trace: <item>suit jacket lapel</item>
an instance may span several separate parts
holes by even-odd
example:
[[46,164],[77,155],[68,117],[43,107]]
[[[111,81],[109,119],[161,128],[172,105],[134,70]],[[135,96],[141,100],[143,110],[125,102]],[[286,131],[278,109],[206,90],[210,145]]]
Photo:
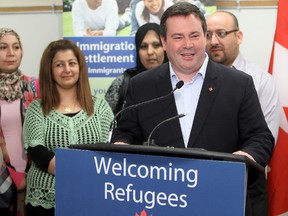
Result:
[[[156,81],[157,88],[157,92],[159,92],[159,96],[158,94],[157,97],[160,97],[167,94],[167,93],[172,91],[170,74],[169,65],[168,63],[161,65],[159,71],[154,72],[159,74]],[[177,115],[177,110],[174,95],[171,95],[170,97],[166,99],[162,102],[161,100],[161,104],[165,107],[169,107],[165,110],[164,109],[161,117],[162,121]],[[182,133],[180,125],[179,120],[174,120],[169,123],[167,122],[170,131],[167,131],[167,135],[182,137]],[[173,147],[179,147],[183,148],[185,147],[183,137],[182,139],[177,141],[177,143],[174,143]]]
[[155,82],[156,81],[155,83],[157,91],[157,97],[160,97],[165,95],[172,90],[171,86],[170,82],[171,84],[169,69],[169,64],[167,63],[165,63],[157,69],[157,70],[153,72],[158,74],[157,75]]
[[206,73],[204,80],[197,107],[193,124],[188,144],[188,147],[192,147],[195,145],[197,138],[199,135],[202,129],[205,124],[206,118],[209,113],[220,87],[220,81],[218,73],[217,68],[212,65],[216,64],[209,60]]

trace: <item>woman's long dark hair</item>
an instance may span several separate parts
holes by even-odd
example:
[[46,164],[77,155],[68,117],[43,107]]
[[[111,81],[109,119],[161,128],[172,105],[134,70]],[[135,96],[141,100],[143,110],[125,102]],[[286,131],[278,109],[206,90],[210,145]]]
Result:
[[94,111],[93,102],[91,91],[89,83],[87,70],[86,65],[86,61],[84,55],[77,45],[72,42],[73,41],[60,39],[56,41],[51,42],[44,51],[41,59],[39,76],[41,96],[42,101],[41,105],[43,110],[44,115],[48,115],[52,109],[60,104],[60,97],[58,92],[56,88],[56,84],[53,78],[52,65],[53,59],[58,51],[71,50],[74,54],[78,61],[80,70],[79,73],[79,79],[77,83],[77,98],[81,106],[89,116],[93,114]]

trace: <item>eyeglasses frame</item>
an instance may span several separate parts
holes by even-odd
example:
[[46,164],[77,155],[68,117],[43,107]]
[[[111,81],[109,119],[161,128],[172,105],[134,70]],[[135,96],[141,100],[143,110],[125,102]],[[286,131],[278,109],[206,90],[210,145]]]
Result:
[[219,30],[218,32],[224,32],[226,33],[222,36],[220,36],[217,34],[217,31],[213,33],[211,31],[211,36],[209,39],[207,36],[207,32],[206,34],[206,38],[207,40],[211,40],[214,34],[217,38],[218,39],[223,39],[228,35],[231,33],[238,31],[240,30],[238,29],[234,29],[229,31],[223,30]]

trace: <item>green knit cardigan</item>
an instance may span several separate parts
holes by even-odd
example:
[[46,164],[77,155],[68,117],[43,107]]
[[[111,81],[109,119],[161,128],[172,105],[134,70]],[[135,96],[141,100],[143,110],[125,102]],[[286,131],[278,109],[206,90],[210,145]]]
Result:
[[[74,116],[70,117],[55,110],[52,110],[49,115],[45,117],[43,114],[41,106],[41,100],[36,100],[31,103],[27,110],[23,128],[24,145],[25,149],[39,145],[45,146],[50,151],[55,152],[55,148],[67,148],[72,144],[94,144],[98,142],[107,142],[110,124],[113,118],[113,113],[107,102],[103,99],[98,98],[94,98],[94,113],[92,116],[88,116],[84,110],[82,110]],[[27,175],[27,185],[26,204],[29,203],[33,206],[41,206],[46,209],[55,207],[55,176],[39,169],[33,161]]]

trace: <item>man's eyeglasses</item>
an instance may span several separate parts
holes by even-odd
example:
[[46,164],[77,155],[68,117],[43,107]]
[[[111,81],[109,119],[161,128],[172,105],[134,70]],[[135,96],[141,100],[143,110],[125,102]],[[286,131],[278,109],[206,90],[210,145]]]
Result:
[[214,34],[215,34],[215,35],[218,39],[222,39],[224,38],[229,34],[240,30],[236,29],[235,29],[233,30],[227,31],[223,30],[219,30],[213,33],[211,32],[207,32],[206,35],[206,39],[211,40]]

